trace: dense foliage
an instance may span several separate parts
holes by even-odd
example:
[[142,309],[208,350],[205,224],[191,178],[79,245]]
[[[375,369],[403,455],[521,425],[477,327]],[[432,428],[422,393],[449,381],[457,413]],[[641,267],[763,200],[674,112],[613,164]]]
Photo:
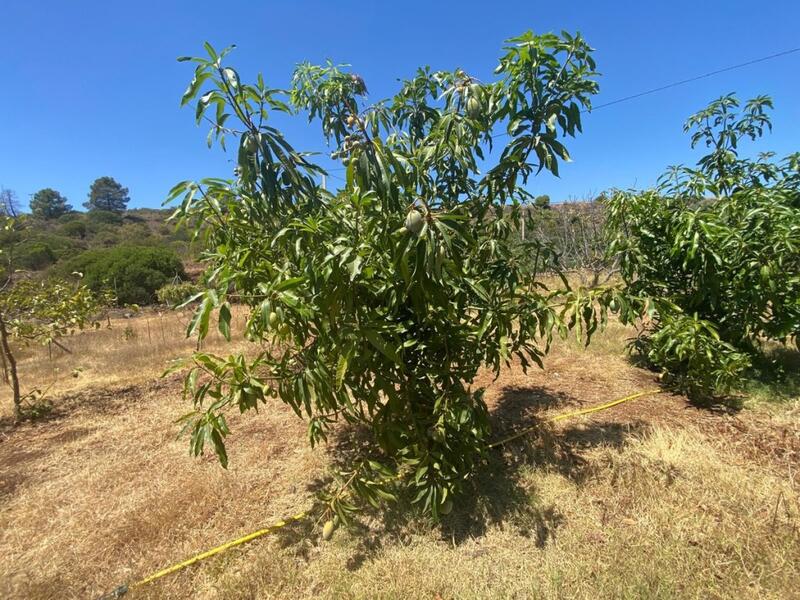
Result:
[[[527,34],[509,41],[492,82],[482,82],[459,69],[444,73],[421,68],[391,99],[366,105],[366,82],[340,66],[302,64],[296,69],[288,96],[267,86],[260,75],[255,85],[246,85],[213,48],[206,44],[207,58],[185,58],[198,64],[183,101],[196,100],[196,118],[213,122],[208,140],[237,140],[236,180],[213,179],[177,184],[170,198],[183,198],[175,217],[208,224],[208,289],[188,331],[205,337],[213,310],[217,309],[219,331],[230,337],[232,298],[250,306],[245,335],[267,345],[256,358],[195,353],[185,386],[197,409],[185,418],[195,454],[211,443],[225,464],[226,410],[246,411],[277,397],[308,419],[311,444],[318,442],[337,419],[368,428],[375,442],[341,476],[341,487],[326,498],[342,520],[352,508],[345,487],[371,502],[403,492],[435,517],[451,508],[451,501],[486,450],[489,425],[481,391],[470,386],[482,365],[497,371],[514,356],[524,367],[540,363],[555,329],[565,334],[572,325],[589,334],[597,325],[593,294],[547,290],[536,277],[543,269],[554,270],[552,253],[535,240],[516,243],[522,203],[532,199],[521,184],[542,170],[558,173],[560,161],[570,158],[560,138],[580,132],[580,113],[597,89],[591,49],[580,36]],[[269,121],[271,112],[304,112],[319,124],[345,168],[345,187],[334,196],[317,185],[322,170],[293,148]],[[508,135],[502,150],[489,155],[498,128]]]
[[64,262],[58,269],[65,276],[75,272],[82,273],[84,285],[97,292],[108,290],[112,292],[119,304],[147,304],[156,300],[156,291],[176,277],[186,277],[183,264],[174,251],[168,248],[133,246],[119,246],[111,248],[90,250]]
[[743,138],[757,139],[771,126],[767,112],[772,102],[764,96],[748,101],[741,112],[737,98],[726,95],[689,119],[684,129],[692,132],[692,146],[702,144],[711,151],[694,168],[674,167],[661,179],[659,188],[642,192],[616,192],[608,202],[609,223],[615,234],[611,250],[619,257],[622,274],[631,296],[649,304],[651,316],[635,346],[654,364],[672,374],[680,385],[692,392],[706,394],[727,389],[737,381],[764,340],[797,343],[800,332],[800,154],[795,154],[776,162],[772,153],[764,153],[754,160],[740,157],[739,150]]

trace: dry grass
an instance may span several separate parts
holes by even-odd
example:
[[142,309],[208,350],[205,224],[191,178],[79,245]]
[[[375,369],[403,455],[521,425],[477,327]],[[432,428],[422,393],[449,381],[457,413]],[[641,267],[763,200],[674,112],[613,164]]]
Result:
[[[330,543],[322,543],[307,524],[296,525],[129,593],[131,598],[701,598],[800,598],[800,501],[794,474],[800,461],[800,412],[797,400],[763,411],[757,406],[733,415],[694,408],[679,397],[661,394],[553,427],[543,423],[537,434],[493,454],[475,481],[474,488],[441,526],[430,526],[404,507],[364,515],[360,528],[338,531]],[[177,378],[155,380],[165,361],[191,349],[179,336],[180,318],[170,317],[162,340],[151,315],[149,339],[143,319],[123,320],[114,330],[91,333],[73,340],[74,355],[60,356],[50,365],[46,354],[28,355],[21,365],[26,380],[42,384],[59,373],[59,397],[52,419],[0,431],[0,596],[10,598],[90,598],[305,507],[335,454],[335,444],[312,452],[305,444],[305,425],[279,403],[260,413],[233,419],[228,472],[210,458],[189,458],[185,439],[176,439],[175,419],[185,411]],[[619,352],[629,331],[614,325],[585,353],[573,342],[558,344],[543,371],[506,370],[497,381],[482,377],[498,432],[576,407],[607,400],[653,386],[652,374],[632,367]],[[138,331],[133,340],[122,337],[126,324]],[[63,375],[77,366],[85,367],[78,379]]]
[[[147,310],[130,318],[119,316],[102,321],[100,329],[83,331],[61,340],[69,353],[57,347],[28,346],[18,349],[19,370],[24,393],[32,388],[49,389],[51,394],[61,394],[86,388],[122,384],[128,385],[158,378],[171,360],[185,356],[193,350],[196,342],[185,338],[186,328],[191,317],[191,311]],[[219,332],[213,328],[204,344],[206,349],[231,351]],[[233,331],[241,331],[246,316],[243,307],[234,306],[232,327]],[[11,413],[6,402],[0,408],[0,417]],[[0,402],[6,399],[8,391],[0,388]],[[241,339],[237,339],[234,349],[241,349],[243,345]]]

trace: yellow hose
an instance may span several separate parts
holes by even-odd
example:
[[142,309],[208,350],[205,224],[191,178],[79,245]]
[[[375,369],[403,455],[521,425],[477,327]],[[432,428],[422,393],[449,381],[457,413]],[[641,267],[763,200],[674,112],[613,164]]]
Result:
[[[256,531],[237,539],[226,543],[182,561],[155,573],[128,586],[124,585],[117,588],[112,592],[103,596],[98,600],[109,600],[123,596],[130,589],[136,588],[147,584],[162,577],[178,571],[219,553],[271,533],[291,523],[306,519],[310,513],[306,511],[294,515],[265,528]],[[641,392],[597,406],[558,415],[547,420],[552,422],[600,411],[607,409],[622,403],[636,399],[646,395],[657,394],[665,391],[660,389],[654,389]],[[490,449],[507,443],[535,431],[537,427],[530,427],[502,440],[489,444]]]
[[248,542],[273,532],[289,524],[303,519],[308,516],[308,512],[302,512],[277,522],[269,527],[258,530],[247,535],[219,546],[157,572],[143,579],[132,584],[131,588],[139,587],[167,575],[180,570],[202,560],[229,549]]
[[[626,402],[648,395],[661,393],[665,390],[659,389],[653,389],[644,391],[619,399],[597,406],[579,410],[554,416],[546,420],[554,422],[607,409],[622,403]],[[488,447],[492,448],[503,445],[511,441],[524,436],[536,430],[536,426],[522,430],[511,436],[499,441],[489,444]]]

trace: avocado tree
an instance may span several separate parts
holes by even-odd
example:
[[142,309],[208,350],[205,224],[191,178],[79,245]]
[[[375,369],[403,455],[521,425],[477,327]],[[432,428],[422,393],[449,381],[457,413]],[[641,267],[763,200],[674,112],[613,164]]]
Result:
[[[3,380],[12,390],[14,421],[19,422],[23,416],[23,400],[28,394],[22,393],[14,347],[19,345],[59,343],[59,339],[86,327],[99,325],[91,319],[105,302],[84,286],[57,280],[37,281],[15,271],[13,246],[0,251],[4,263],[4,280],[0,287],[0,358],[2,358]],[[6,230],[13,230],[17,225],[17,219],[6,218],[1,226]]]
[[[498,370],[513,358],[525,366],[541,365],[554,331],[591,333],[604,315],[595,313],[596,298],[608,300],[611,292],[548,290],[536,277],[544,270],[557,271],[553,252],[533,238],[520,245],[515,235],[522,213],[519,206],[533,198],[523,186],[541,170],[556,174],[569,155],[561,140],[581,131],[581,114],[598,88],[592,50],[580,35],[528,34],[509,40],[492,81],[482,81],[461,69],[434,72],[424,67],[402,84],[394,97],[368,105],[365,81],[343,66],[299,64],[287,92],[268,87],[261,75],[253,86],[242,82],[236,70],[222,63],[230,48],[218,52],[206,43],[207,57],[187,58],[198,65],[182,102],[196,101],[196,119],[210,121],[209,143],[236,141],[236,178],[181,182],[171,191],[170,201],[182,200],[173,215],[207,234],[208,290],[204,292],[187,333],[206,337],[213,314],[224,337],[231,336],[231,301],[243,302],[249,309],[244,335],[264,346],[256,357],[196,352],[187,365],[186,390],[196,409],[185,417],[195,455],[209,442],[225,466],[226,410],[246,411],[277,397],[307,421],[311,445],[323,440],[333,423],[342,420],[367,430],[373,440],[326,494],[329,509],[345,520],[356,497],[374,503],[403,494],[435,518],[452,507],[452,500],[487,449],[489,430],[486,403],[472,383],[481,366]],[[273,112],[304,115],[321,125],[322,134],[345,169],[343,188],[333,195],[318,184],[323,171],[307,153],[297,151],[269,121]]]
[[768,97],[757,97],[747,102],[741,111],[737,97],[728,94],[688,119],[684,130],[692,133],[692,146],[701,144],[710,150],[694,167],[673,167],[661,179],[656,189],[644,191],[616,191],[607,202],[612,252],[617,258],[632,301],[626,308],[633,318],[646,303],[650,316],[634,345],[652,364],[670,373],[679,387],[698,395],[709,395],[733,387],[766,340],[797,343],[800,332],[800,153],[776,162],[773,153],[763,153],[755,160],[739,156],[742,140],[759,138],[771,125],[767,111],[773,105]]

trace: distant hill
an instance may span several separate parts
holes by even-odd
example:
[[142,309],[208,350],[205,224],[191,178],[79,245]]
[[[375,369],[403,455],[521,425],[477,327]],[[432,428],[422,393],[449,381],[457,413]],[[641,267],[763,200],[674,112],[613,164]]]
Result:
[[39,219],[29,215],[23,216],[22,225],[17,231],[0,233],[0,248],[7,249],[14,246],[14,268],[32,271],[45,271],[68,258],[72,258],[88,250],[121,246],[142,246],[170,248],[183,262],[191,262],[190,233],[183,228],[176,229],[174,224],[165,222],[171,211],[145,208],[128,210],[122,213],[97,210],[86,212],[71,212],[52,220]]
[[165,221],[172,211],[153,209],[134,209],[121,212],[94,210],[83,212],[73,211],[52,220],[21,214],[12,230],[0,232],[0,275],[4,279],[10,265],[16,276],[76,279],[79,272],[83,282],[96,292],[111,291],[119,305],[134,304],[149,304],[157,301],[158,290],[166,285],[198,278],[200,271],[196,259],[197,252],[190,242],[190,232]]

